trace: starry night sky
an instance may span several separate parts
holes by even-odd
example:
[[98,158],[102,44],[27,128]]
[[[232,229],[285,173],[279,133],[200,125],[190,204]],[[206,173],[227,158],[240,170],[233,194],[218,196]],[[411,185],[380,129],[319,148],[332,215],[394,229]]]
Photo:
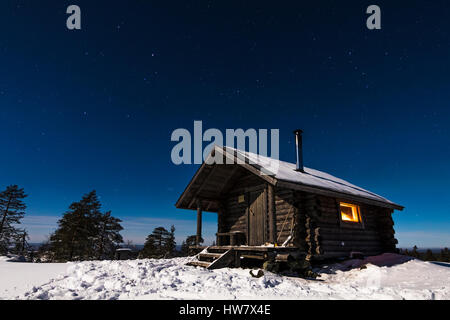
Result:
[[[0,188],[17,183],[29,194],[26,225],[34,242],[42,241],[71,203],[94,188],[99,193],[104,208],[124,220],[124,238],[139,244],[154,227],[176,225],[178,243],[187,235],[195,233],[195,212],[174,209],[174,204],[199,166],[174,166],[170,159],[172,131],[177,128],[193,129],[193,120],[202,120],[204,128],[279,128],[281,160],[295,162],[292,129],[304,129],[304,156],[306,166],[325,171],[382,195],[406,207],[394,215],[399,246],[439,247],[450,244],[449,193],[450,167],[450,77],[450,7],[447,1],[347,1],[282,1],[49,1],[5,1],[0,2],[0,133],[2,144],[0,160]],[[80,5],[82,12],[82,31],[69,31],[66,27],[66,7],[71,4]],[[369,31],[366,27],[366,7],[377,3],[382,9],[382,30]],[[205,237],[210,241],[216,231],[216,215],[211,213],[204,216]]]

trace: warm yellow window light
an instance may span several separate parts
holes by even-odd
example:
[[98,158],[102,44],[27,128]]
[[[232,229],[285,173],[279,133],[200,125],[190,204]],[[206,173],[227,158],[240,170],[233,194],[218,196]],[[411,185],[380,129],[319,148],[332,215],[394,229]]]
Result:
[[360,222],[360,210],[359,206],[351,204],[341,202],[340,204],[340,208],[341,216],[342,221],[350,222],[354,222],[356,223]]

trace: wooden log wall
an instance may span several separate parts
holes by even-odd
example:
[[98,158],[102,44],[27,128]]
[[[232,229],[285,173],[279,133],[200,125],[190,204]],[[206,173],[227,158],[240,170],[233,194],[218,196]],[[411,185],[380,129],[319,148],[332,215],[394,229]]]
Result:
[[[297,247],[306,252],[311,258],[346,257],[352,252],[361,252],[366,255],[373,255],[385,252],[395,252],[396,242],[392,216],[393,210],[359,203],[361,213],[362,225],[342,222],[339,210],[339,200],[325,196],[275,187],[274,191],[275,205],[274,211],[275,215],[275,223],[274,228],[277,245],[282,245],[291,234],[292,238],[288,246]],[[247,225],[248,191],[257,188],[267,188],[266,183],[259,177],[251,174],[239,177],[236,181],[230,192],[225,198],[223,203],[224,211],[219,220],[219,228],[220,232],[238,231],[247,233]],[[245,201],[240,203],[238,199],[239,195],[245,195]],[[269,227],[267,227],[265,239],[270,240]],[[266,226],[270,226],[268,211],[266,217]]]
[[226,212],[221,220],[222,226],[220,226],[221,232],[232,232],[234,231],[247,232],[247,215],[246,217],[247,202],[239,203],[238,204],[237,197],[228,197],[225,202]]
[[[339,210],[339,201],[333,198],[285,189],[276,188],[276,211],[278,244],[282,244],[290,234],[292,219],[294,227],[294,238],[290,245],[298,247],[308,253],[309,257],[316,258],[339,257],[348,256],[352,251],[361,252],[367,255],[373,255],[385,252],[395,252],[396,241],[394,234],[392,215],[393,210],[364,204],[360,204],[362,225],[342,222]],[[295,214],[291,217],[288,213],[294,210]],[[284,222],[284,231],[280,231]]]
[[322,231],[319,224],[319,218],[321,214],[320,207],[316,195],[304,193],[296,193],[296,197],[302,208],[305,215],[305,225],[306,237],[305,241],[306,245],[306,251],[309,257],[318,256],[323,254],[323,249],[321,245],[321,233]]
[[339,206],[339,200],[333,198],[322,196],[302,193],[300,196],[305,204],[305,213],[314,224],[312,227],[308,228],[308,232],[314,235],[315,239],[307,237],[307,242],[317,245],[311,252],[312,256],[336,257],[343,256],[347,256],[352,252],[361,252],[367,255],[373,255],[385,252],[391,252],[395,250],[395,245],[396,241],[394,237],[393,221],[391,215],[393,210],[363,204],[359,204],[362,222],[361,224],[355,224],[341,221]]
[[[229,232],[238,231],[247,233],[247,219],[248,197],[247,191],[251,188],[259,188],[263,191],[265,184],[263,179],[253,174],[248,174],[238,178],[235,182],[229,194],[224,198],[224,210],[221,219],[217,222],[219,222],[218,230],[221,232]],[[238,200],[240,195],[244,195],[246,201],[239,203]]]
[[396,252],[397,250],[395,245],[399,243],[395,237],[394,222],[392,218],[393,210],[391,209],[379,209],[377,213],[378,213],[379,217],[377,220],[377,229],[378,229],[383,251],[386,252]]
[[297,213],[294,196],[294,191],[289,189],[285,189],[275,188],[275,203],[276,225],[276,241],[279,246],[284,243],[288,237],[292,234],[293,238],[289,245],[294,246],[295,239],[299,240],[296,236],[295,231],[299,232],[298,229],[299,225],[297,219],[296,213]]

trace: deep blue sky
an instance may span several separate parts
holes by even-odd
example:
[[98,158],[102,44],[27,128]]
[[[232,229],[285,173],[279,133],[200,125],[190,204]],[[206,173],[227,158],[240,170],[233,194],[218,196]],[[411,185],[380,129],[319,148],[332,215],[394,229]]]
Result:
[[[174,166],[170,159],[172,131],[177,128],[192,129],[194,120],[202,120],[205,128],[280,128],[281,159],[295,162],[292,129],[304,128],[304,158],[307,166],[328,172],[386,197],[407,207],[394,215],[399,246],[445,246],[450,244],[449,194],[450,112],[449,6],[447,1],[353,1],[288,2],[258,1],[4,1],[0,2],[0,133],[2,144],[0,160],[1,189],[10,184],[19,184],[29,194],[26,226],[32,235],[32,241],[41,241],[56,225],[57,220],[70,204],[92,189],[97,189],[105,209],[124,220],[124,237],[140,243],[155,226],[176,224],[178,243],[187,235],[195,233],[195,213],[175,209],[174,204],[198,166]],[[82,12],[82,31],[67,31],[65,9],[71,4],[80,5]],[[375,3],[382,9],[382,30],[370,31],[365,26],[367,6]],[[215,231],[215,214],[205,214],[206,237],[211,240]]]

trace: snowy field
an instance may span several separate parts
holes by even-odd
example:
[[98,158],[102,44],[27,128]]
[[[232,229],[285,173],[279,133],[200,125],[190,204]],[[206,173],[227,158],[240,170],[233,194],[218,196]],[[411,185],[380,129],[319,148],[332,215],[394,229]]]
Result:
[[37,264],[8,262],[5,257],[0,257],[0,299],[7,299],[450,299],[450,267],[416,260],[407,261],[407,257],[391,254],[386,254],[364,260],[352,260],[324,267],[319,270],[321,277],[316,280],[309,280],[280,276],[266,272],[262,278],[252,278],[246,269],[231,269],[209,270],[184,265],[191,258],[182,258],[159,260],[105,261],[61,264]]
[[50,264],[38,264],[13,262],[9,262],[7,257],[0,256],[0,299],[13,298],[30,290],[35,286],[41,285],[49,281],[53,278],[55,278],[60,274],[64,274],[68,268],[69,264],[54,263]]

